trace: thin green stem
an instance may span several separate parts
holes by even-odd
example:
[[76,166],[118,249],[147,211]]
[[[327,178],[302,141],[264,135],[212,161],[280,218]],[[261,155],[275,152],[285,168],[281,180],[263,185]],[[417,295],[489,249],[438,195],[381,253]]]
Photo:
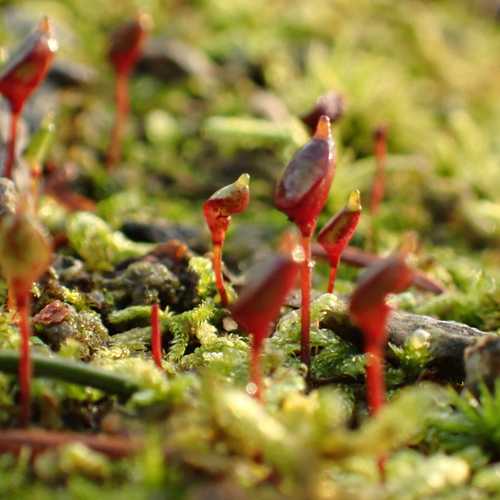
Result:
[[[139,390],[138,385],[130,378],[121,374],[112,372],[81,362],[71,361],[57,356],[51,357],[33,352],[31,358],[33,370],[36,376],[56,379],[67,382],[92,387],[108,393],[126,397],[130,396]],[[0,351],[0,371],[15,375],[18,374],[20,358],[20,354],[16,351]]]

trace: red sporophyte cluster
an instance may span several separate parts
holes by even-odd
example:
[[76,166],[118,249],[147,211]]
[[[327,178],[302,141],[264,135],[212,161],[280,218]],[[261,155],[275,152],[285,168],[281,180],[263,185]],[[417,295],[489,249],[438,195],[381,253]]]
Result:
[[[274,199],[276,207],[296,225],[300,234],[300,252],[295,239],[289,240],[250,273],[251,278],[234,304],[229,304],[223,276],[222,249],[232,216],[245,210],[249,202],[249,174],[243,174],[233,183],[217,191],[203,204],[203,213],[212,237],[215,280],[223,309],[229,306],[233,319],[252,336],[249,391],[262,400],[263,384],[261,360],[262,345],[286,298],[296,283],[299,270],[301,279],[301,360],[307,367],[310,378],[310,313],[312,268],[311,245],[319,215],[327,200],[334,177],[337,163],[336,151],[329,124],[344,114],[345,100],[341,94],[328,93],[318,99],[316,106],[303,120],[313,133],[312,138],[295,153],[276,184]],[[29,421],[31,372],[29,349],[30,330],[29,317],[32,287],[49,266],[52,258],[52,248],[24,199],[14,215],[7,216],[0,226],[0,266],[8,284],[10,301],[17,309],[22,340],[19,372],[21,399],[20,425],[25,427]],[[350,300],[350,313],[364,334],[367,357],[367,380],[368,402],[373,413],[383,405],[385,391],[382,363],[387,334],[386,326],[390,308],[387,302],[388,295],[406,290],[416,277],[411,263],[416,244],[414,235],[409,235],[392,255],[385,259],[378,259],[361,279]],[[48,19],[44,18],[37,30],[11,59],[0,75],[0,91],[9,102],[12,114],[11,133],[4,176],[10,177],[13,169],[17,123],[25,102],[45,76],[57,47]],[[122,127],[129,110],[129,79],[142,51],[151,23],[149,16],[137,13],[134,19],[119,26],[110,36],[107,55],[116,72],[116,97],[117,111],[106,163],[111,169],[120,159]],[[318,243],[326,250],[330,265],[329,293],[333,292],[340,257],[356,229],[361,213],[360,191],[353,190],[345,207],[328,221],[318,234]],[[387,150],[387,127],[381,127],[376,134],[376,152],[377,166],[370,205],[371,214],[376,213],[383,196],[384,172]],[[159,304],[155,303],[151,309],[151,350],[155,364],[161,369],[163,356],[161,337]]]

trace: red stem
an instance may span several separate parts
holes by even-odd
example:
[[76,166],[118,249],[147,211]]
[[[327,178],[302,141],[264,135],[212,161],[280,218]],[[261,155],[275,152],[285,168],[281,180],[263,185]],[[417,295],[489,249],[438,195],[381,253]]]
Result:
[[113,169],[120,159],[121,155],[122,145],[123,127],[129,113],[130,103],[129,87],[130,75],[130,71],[125,71],[116,73],[115,86],[116,107],[117,106],[115,121],[113,126],[111,139],[107,156],[106,163],[109,169]]
[[[383,358],[383,346],[375,343],[366,347],[366,351],[368,358],[366,369],[367,379],[367,397],[371,415],[374,415],[381,410],[385,403],[385,397],[386,389],[384,371],[382,360]],[[386,482],[386,467],[385,467],[387,456],[384,454],[379,454],[377,461],[377,466],[379,470],[382,484]]]
[[27,290],[26,292],[17,294],[17,308],[19,316],[19,325],[21,337],[21,346],[19,366],[20,395],[21,399],[20,427],[26,427],[29,421],[31,402],[31,380],[32,370],[30,352],[30,344],[31,330],[28,316],[30,307],[30,295]]
[[333,293],[334,290],[334,286],[337,274],[339,261],[340,259],[340,254],[334,258],[330,258],[329,260],[330,270],[329,281],[327,289],[327,293]]
[[307,366],[307,378],[309,381],[310,375],[310,367],[311,363],[310,356],[310,307],[311,285],[312,274],[311,265],[311,235],[303,235],[301,236],[304,258],[301,267],[301,293],[302,297],[301,308],[301,362]]
[[153,303],[151,311],[151,327],[152,331],[151,336],[151,346],[153,358],[155,363],[158,368],[162,369],[162,343],[160,327],[159,316],[159,307],[157,303]]
[[382,360],[383,358],[383,347],[376,343],[372,343],[366,346],[366,352],[368,356],[366,368],[367,384],[367,398],[371,414],[374,415],[382,408],[385,403],[385,394],[386,390],[384,372]]
[[10,134],[9,138],[7,156],[5,169],[4,173],[4,177],[11,179],[14,164],[15,156],[15,149],[17,133],[17,129],[20,115],[20,110],[15,111],[11,110],[11,119]]
[[226,308],[228,304],[228,299],[226,291],[225,291],[222,273],[222,243],[213,242],[213,265],[215,276],[217,288],[219,292],[221,299],[221,303],[222,307]]
[[327,289],[327,293],[333,293],[335,280],[336,280],[337,271],[337,267],[330,267],[330,272],[329,281]]
[[261,358],[262,341],[257,339],[263,339],[263,334],[259,332],[255,333],[254,331],[253,340],[253,347],[251,352],[250,367],[250,377],[251,383],[255,384],[256,392],[252,395],[262,402],[263,400],[263,376]]

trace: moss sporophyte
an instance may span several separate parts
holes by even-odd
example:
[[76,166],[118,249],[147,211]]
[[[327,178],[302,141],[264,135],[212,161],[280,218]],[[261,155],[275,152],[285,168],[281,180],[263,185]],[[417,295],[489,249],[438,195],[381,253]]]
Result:
[[10,58],[0,74],[0,92],[9,103],[11,112],[11,123],[7,155],[3,176],[11,179],[15,158],[15,148],[18,122],[25,103],[29,97],[45,77],[48,71],[53,57],[58,48],[58,44],[52,32],[51,25],[48,18],[44,17],[35,32],[27,38],[24,42]]
[[220,294],[222,307],[227,307],[228,303],[227,293],[224,287],[224,283],[222,273],[222,248],[224,243],[227,230],[231,221],[231,216],[240,213],[245,210],[248,204],[250,195],[249,186],[250,176],[247,174],[242,174],[235,182],[222,188],[213,194],[203,205],[203,213],[209,229],[211,233],[213,248],[213,264],[217,288]]
[[29,319],[31,300],[31,290],[34,284],[46,270],[52,261],[52,248],[45,235],[28,211],[26,201],[19,206],[15,214],[7,216],[0,225],[0,265],[2,273],[6,277],[10,296],[14,299],[19,317],[19,325],[21,336],[21,355],[19,365],[19,374],[21,401],[21,411],[19,421],[20,426],[26,426],[29,420],[30,410],[31,367],[30,352],[30,343],[31,331]]
[[261,352],[263,341],[269,335],[271,324],[277,317],[285,299],[295,284],[300,264],[293,258],[295,242],[290,240],[282,243],[279,251],[269,256],[263,263],[259,263],[249,274],[252,278],[241,292],[237,301],[231,308],[232,318],[249,333],[253,335],[252,347],[250,363],[250,372],[251,388],[249,392],[262,400],[263,392],[261,357]]
[[329,256],[330,274],[327,293],[332,293],[333,291],[339,263],[341,255],[355,231],[359,221],[362,209],[361,205],[360,194],[358,190],[354,190],[350,196],[348,202],[344,208],[330,219],[326,223],[319,233],[317,239],[318,243],[322,245]]
[[286,214],[290,220],[296,224],[300,232],[304,258],[301,269],[302,314],[301,341],[301,361],[310,369],[309,331],[310,327],[310,298],[312,270],[311,249],[311,239],[316,226],[317,219],[327,199],[334,176],[337,162],[335,147],[330,128],[330,121],[328,117],[323,115],[319,120],[315,133],[310,141],[298,150],[284,170],[277,183],[274,200],[276,208]]
[[414,263],[414,254],[417,244],[416,233],[407,233],[400,245],[390,256],[376,263],[367,270],[360,280],[350,299],[349,310],[357,325],[361,329],[364,339],[364,348],[367,358],[366,374],[367,378],[367,399],[372,414],[376,413],[382,408],[385,398],[385,385],[383,369],[384,349],[387,342],[387,321],[391,309],[387,302],[388,295],[404,292],[412,284]]
[[107,56],[109,61],[113,66],[116,73],[115,84],[116,114],[106,161],[108,168],[114,168],[120,159],[121,153],[123,129],[130,109],[130,93],[129,86],[131,74],[141,55],[148,33],[152,28],[152,22],[150,16],[144,13],[136,12],[134,19],[119,25],[111,34],[108,40],[108,51]]

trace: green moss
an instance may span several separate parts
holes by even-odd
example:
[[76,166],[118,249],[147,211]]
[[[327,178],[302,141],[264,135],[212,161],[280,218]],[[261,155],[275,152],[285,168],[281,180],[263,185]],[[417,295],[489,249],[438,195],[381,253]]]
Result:
[[69,241],[72,247],[85,262],[88,269],[105,271],[113,269],[113,264],[128,257],[134,257],[144,254],[150,246],[138,244],[128,240],[121,232],[113,232],[111,229],[103,220],[92,214],[87,212],[79,212],[69,218],[67,226],[68,236]]

